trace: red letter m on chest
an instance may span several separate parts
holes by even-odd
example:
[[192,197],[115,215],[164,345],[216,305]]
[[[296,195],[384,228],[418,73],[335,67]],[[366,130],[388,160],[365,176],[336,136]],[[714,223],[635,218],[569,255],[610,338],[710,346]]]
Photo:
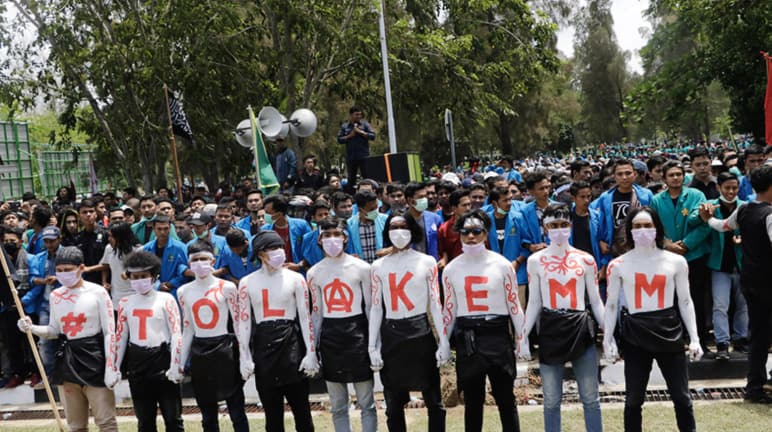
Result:
[[577,305],[576,284],[576,279],[572,279],[565,284],[562,284],[558,281],[554,279],[549,279],[550,300],[552,309],[557,309],[557,296],[566,297],[570,297],[570,309],[576,309]]
[[635,273],[635,309],[642,309],[642,291],[645,292],[648,297],[653,297],[656,291],[657,297],[657,304],[659,309],[664,309],[665,289],[666,279],[665,275],[661,275],[655,274],[650,284],[645,274],[641,273]]

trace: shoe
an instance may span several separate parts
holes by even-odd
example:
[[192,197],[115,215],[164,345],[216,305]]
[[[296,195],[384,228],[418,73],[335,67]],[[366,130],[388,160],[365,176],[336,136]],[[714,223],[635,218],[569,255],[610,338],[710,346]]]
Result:
[[24,380],[19,376],[15,375],[5,384],[4,388],[7,389],[12,389],[17,387],[23,384]]
[[743,338],[735,340],[732,344],[734,353],[735,352],[742,353],[749,353],[748,341],[744,338]]
[[763,392],[757,393],[747,394],[743,397],[746,402],[758,404],[772,404],[772,397]]
[[702,346],[703,351],[703,355],[702,358],[707,360],[711,360],[716,359],[716,353],[712,351],[706,346]]
[[727,343],[721,343],[717,344],[717,351],[715,355],[716,360],[725,361],[729,360],[730,358],[728,348],[729,350],[729,344]]
[[41,376],[37,373],[33,373],[30,378],[30,386],[34,389],[41,389],[44,387]]

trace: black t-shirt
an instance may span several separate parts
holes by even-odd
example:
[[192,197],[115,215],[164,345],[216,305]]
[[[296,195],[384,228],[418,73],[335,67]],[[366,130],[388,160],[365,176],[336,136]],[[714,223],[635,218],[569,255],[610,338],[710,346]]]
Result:
[[165,250],[165,246],[163,247],[156,246],[156,249],[155,254],[159,259],[163,260],[163,255]]
[[[102,228],[96,225],[93,231],[89,231],[83,230],[78,233],[76,237],[76,246],[82,251],[84,258],[84,265],[89,266],[96,265],[102,260],[107,243],[108,245],[107,232]],[[87,281],[101,285],[101,272],[91,272],[83,274],[83,278]]]
[[506,231],[505,231],[507,219],[506,217],[499,219],[494,217],[496,231],[499,248],[500,251],[503,251],[503,245],[505,237]]
[[616,189],[613,194],[613,199],[612,208],[613,212],[614,228],[617,229],[624,224],[624,221],[628,213],[631,204],[633,192],[623,193]]
[[592,255],[593,253],[590,232],[589,215],[584,216],[580,216],[573,213],[573,220],[572,224],[573,228],[572,236],[573,240],[573,246],[578,249],[586,252]]

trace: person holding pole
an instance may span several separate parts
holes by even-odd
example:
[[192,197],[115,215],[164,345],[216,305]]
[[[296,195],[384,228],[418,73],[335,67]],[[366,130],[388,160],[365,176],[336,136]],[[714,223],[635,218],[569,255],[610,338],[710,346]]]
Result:
[[22,332],[30,331],[37,336],[49,339],[62,338],[63,342],[58,353],[54,382],[58,382],[68,426],[71,431],[87,431],[89,411],[93,414],[97,427],[103,432],[117,431],[114,393],[112,389],[122,377],[115,364],[115,326],[112,303],[108,292],[100,286],[83,280],[84,260],[82,252],[74,247],[66,247],[57,252],[55,261],[56,277],[62,286],[50,294],[50,320],[48,325],[33,325],[29,317],[20,318],[17,325]]

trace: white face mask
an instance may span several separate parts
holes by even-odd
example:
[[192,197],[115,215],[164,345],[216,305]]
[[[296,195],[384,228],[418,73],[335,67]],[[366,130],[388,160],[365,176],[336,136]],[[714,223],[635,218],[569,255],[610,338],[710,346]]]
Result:
[[268,257],[267,262],[268,265],[276,269],[280,268],[285,263],[286,259],[286,255],[284,249],[280,249],[271,250],[267,252]]
[[723,202],[728,204],[732,204],[736,202],[737,200],[737,196],[735,196],[732,200],[728,200],[722,195],[720,195],[719,199]]
[[55,275],[57,279],[61,285],[67,287],[71,287],[77,284],[80,279],[79,273],[76,269],[75,271],[65,272],[56,272]]
[[323,249],[326,254],[331,257],[336,257],[342,253],[343,247],[343,239],[339,237],[323,238],[322,243]]
[[410,230],[404,229],[395,229],[389,231],[389,238],[394,246],[398,249],[403,249],[409,245],[411,238],[411,234]]
[[567,228],[554,228],[547,231],[550,243],[561,246],[567,244],[571,235],[571,227]]
[[640,228],[631,230],[631,235],[636,247],[651,247],[655,245],[657,232],[656,228]]
[[130,280],[130,285],[133,290],[138,294],[143,295],[147,293],[153,289],[153,278],[144,278],[142,279],[134,279]]
[[195,261],[191,262],[190,267],[191,271],[195,273],[198,278],[203,278],[207,276],[213,272],[212,264],[210,260],[204,261]]
[[462,242],[462,249],[463,253],[473,255],[477,255],[482,254],[486,250],[485,243],[481,242],[476,244],[467,244]]

